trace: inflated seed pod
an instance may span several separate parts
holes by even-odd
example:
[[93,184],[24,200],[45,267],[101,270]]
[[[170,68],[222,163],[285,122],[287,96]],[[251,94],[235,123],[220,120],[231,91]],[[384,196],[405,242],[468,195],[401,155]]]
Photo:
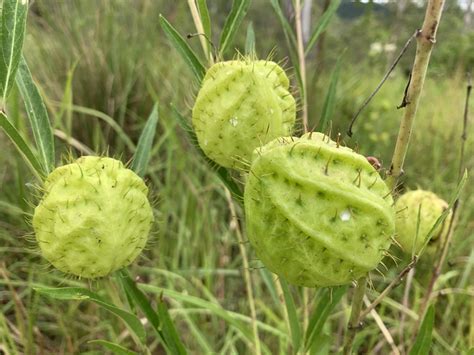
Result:
[[390,245],[394,230],[394,211],[390,191],[378,173],[365,157],[337,144],[321,133],[311,133],[299,138],[279,138],[256,150],[244,194],[246,221],[248,237],[258,256],[267,268],[293,284],[308,287],[342,285],[363,276],[378,265]]
[[139,255],[146,244],[153,218],[152,210],[147,196],[148,189],[143,180],[117,160],[105,157],[86,156],[79,158],[76,162],[56,168],[47,178],[44,184],[44,194],[34,213],[33,222],[36,238],[43,256],[55,267],[61,271],[85,278],[93,278],[102,277],[131,263]]
[[289,81],[283,69],[274,62],[261,60],[257,61],[246,59],[220,62],[212,66],[206,74],[196,100],[192,114],[192,122],[201,148],[210,159],[225,167],[241,169],[248,167],[253,150],[277,137],[290,135],[295,121],[296,111],[295,99],[289,92]]
[[[414,190],[405,193],[396,201],[395,208],[397,212],[396,217],[396,239],[404,251],[409,254],[413,252],[418,255],[425,243],[430,231],[443,212],[448,208],[448,203],[432,192],[423,190]],[[444,240],[448,232],[451,216],[451,212],[443,223],[436,228],[426,250],[429,253],[435,251],[437,245],[437,241]]]

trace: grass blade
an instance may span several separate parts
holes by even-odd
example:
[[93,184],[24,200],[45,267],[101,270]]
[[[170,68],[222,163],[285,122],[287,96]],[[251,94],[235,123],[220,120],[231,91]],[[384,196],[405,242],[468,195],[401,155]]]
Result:
[[305,51],[305,55],[307,55],[314,45],[319,37],[327,28],[330,23],[333,16],[337,10],[342,0],[332,0],[328,8],[322,15],[318,23],[314,29],[311,35],[309,40]]
[[0,60],[0,83],[1,95],[3,98],[3,105],[5,105],[6,99],[15,79],[15,75],[21,56],[25,32],[26,21],[28,9],[28,0],[4,0],[2,9],[1,42],[1,47],[2,57]]
[[115,354],[120,355],[139,355],[135,352],[131,351],[120,345],[115,343],[104,340],[92,340],[87,343],[92,344],[97,344],[102,346],[106,348],[111,351]]
[[281,285],[286,306],[288,314],[288,318],[290,325],[291,336],[293,348],[294,353],[298,353],[301,346],[301,330],[296,309],[295,303],[288,285],[286,281],[280,278]]
[[424,318],[421,326],[420,331],[415,341],[415,343],[409,354],[412,355],[424,355],[429,354],[430,349],[432,341],[432,333],[434,324],[435,312],[434,307],[435,306],[431,305],[428,310]]
[[342,297],[347,291],[347,287],[324,288],[319,295],[319,300],[315,309],[312,315],[308,325],[305,336],[305,351],[309,351],[322,332],[323,327],[328,317],[331,313],[334,308],[339,302]]
[[316,130],[319,132],[324,132],[327,130],[328,124],[332,117],[334,112],[335,106],[335,102],[338,82],[340,74],[341,66],[341,62],[342,54],[338,60],[336,64],[335,68],[331,75],[330,82],[326,96],[322,111],[321,117]]
[[187,354],[186,350],[179,337],[175,327],[167,309],[166,305],[161,295],[158,301],[158,312],[159,316],[162,321],[162,328],[164,336],[166,340],[169,345],[170,349],[173,354]]
[[250,22],[247,28],[246,40],[245,45],[245,54],[248,55],[253,56],[251,55],[256,55],[255,42],[255,34],[252,21]]
[[233,0],[233,3],[231,11],[226,20],[221,34],[219,48],[219,53],[221,57],[229,48],[239,28],[241,23],[247,12],[248,8],[250,4],[250,0]]
[[140,136],[131,166],[132,170],[136,172],[139,176],[143,177],[146,172],[150,158],[150,154],[153,143],[153,140],[155,136],[156,128],[159,117],[158,104],[155,104],[142,132]]
[[208,158],[199,146],[196,135],[194,131],[184,116],[172,105],[172,110],[175,117],[178,122],[182,128],[187,134],[188,138],[191,143],[198,151],[201,156],[229,190],[232,194],[239,202],[243,202],[243,197],[242,192],[240,188],[237,183],[233,180],[229,170],[225,168],[218,165]]
[[37,287],[33,289],[41,294],[46,295],[55,299],[64,300],[89,300],[95,303],[122,319],[128,327],[138,338],[144,344],[146,336],[145,330],[141,322],[136,316],[113,305],[95,293],[83,288],[76,287],[56,288]]
[[55,158],[54,139],[50,121],[46,108],[39,92],[33,80],[25,59],[22,57],[20,62],[16,79],[17,84],[25,105],[27,113],[41,162],[48,175],[55,166]]
[[41,177],[45,175],[42,167],[35,155],[22,137],[18,131],[11,123],[8,119],[3,112],[0,112],[0,125],[13,143],[24,159],[28,164],[34,174],[41,180]]
[[204,76],[206,71],[204,65],[200,61],[197,56],[188,44],[173,26],[161,15],[159,17],[160,24],[167,37],[172,44],[177,50],[193,72],[199,83],[201,82]]

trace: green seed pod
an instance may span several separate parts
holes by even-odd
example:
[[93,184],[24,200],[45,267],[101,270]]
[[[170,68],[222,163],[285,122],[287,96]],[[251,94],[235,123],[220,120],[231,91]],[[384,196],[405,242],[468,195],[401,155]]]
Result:
[[[417,254],[420,252],[427,239],[429,232],[443,212],[448,208],[448,203],[440,198],[435,194],[429,191],[420,190],[408,191],[396,201],[395,208],[397,212],[396,219],[396,239],[404,251],[410,255],[413,251]],[[429,253],[436,250],[436,240],[444,240],[447,234],[451,216],[451,212],[443,224],[438,226],[434,232],[426,250]]]
[[44,195],[33,216],[33,227],[43,256],[59,270],[85,278],[94,278],[106,276],[112,272],[130,264],[140,254],[146,243],[153,219],[153,213],[147,197],[148,189],[143,180],[119,161],[112,158],[85,156],[73,163],[56,168],[47,178],[44,185]]
[[270,61],[236,60],[216,63],[208,71],[203,81],[193,109],[192,120],[200,147],[209,158],[221,165],[230,168],[242,169],[248,166],[253,150],[277,137],[290,135],[295,121],[296,111],[295,99],[289,92],[289,80],[282,68],[275,63]]
[[321,287],[346,284],[363,276],[378,265],[390,245],[394,229],[394,213],[390,191],[378,173],[365,157],[337,144],[321,133],[311,133],[299,138],[279,138],[256,150],[244,194],[245,209],[248,237],[258,256],[269,270],[283,277],[290,283],[308,287]]

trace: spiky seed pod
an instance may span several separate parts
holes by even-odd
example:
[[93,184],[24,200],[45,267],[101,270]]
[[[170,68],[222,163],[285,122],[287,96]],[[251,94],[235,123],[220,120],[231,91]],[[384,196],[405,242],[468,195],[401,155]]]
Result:
[[[413,250],[417,254],[420,252],[427,239],[429,232],[443,212],[448,208],[448,203],[432,192],[423,190],[413,190],[404,194],[396,201],[395,208],[397,212],[396,219],[396,239],[402,248],[404,252],[411,254]],[[451,212],[442,224],[437,227],[426,249],[428,253],[435,251],[436,247],[436,241],[440,240],[444,240],[448,232],[451,216]]]
[[213,65],[206,74],[196,100],[192,114],[192,120],[199,144],[206,155],[212,160],[223,166],[230,168],[243,169],[249,162],[254,149],[277,137],[290,135],[295,121],[296,111],[295,99],[289,92],[289,81],[283,69],[275,63],[271,61],[245,59],[222,62]]
[[84,278],[93,278],[102,277],[131,263],[140,253],[145,246],[153,219],[153,213],[147,196],[148,189],[143,180],[117,160],[105,157],[83,156],[73,163],[56,168],[47,178],[44,184],[44,196],[35,210],[33,221],[34,230],[43,256],[59,270]]
[[266,267],[292,284],[310,287],[321,287],[346,284],[364,275],[377,266],[389,247],[394,230],[394,213],[390,191],[378,173],[365,157],[337,144],[321,133],[304,134],[301,138],[279,138],[256,150],[244,195],[248,237],[258,256]]

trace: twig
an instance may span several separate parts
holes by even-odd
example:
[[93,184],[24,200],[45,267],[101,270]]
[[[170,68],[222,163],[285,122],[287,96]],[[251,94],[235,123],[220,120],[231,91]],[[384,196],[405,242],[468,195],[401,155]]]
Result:
[[425,17],[421,31],[416,33],[417,45],[416,54],[414,62],[410,84],[407,93],[407,99],[408,103],[405,108],[404,115],[402,119],[398,136],[387,181],[388,187],[393,188],[396,184],[398,179],[402,173],[402,169],[408,148],[414,120],[422,91],[432,49],[436,41],[436,34],[445,0],[429,0],[426,9]]
[[[434,286],[441,273],[442,268],[446,259],[448,252],[450,243],[452,239],[454,232],[455,221],[459,207],[459,196],[454,204],[446,238],[442,245],[441,254],[436,263],[424,298],[420,308],[420,319],[422,319],[430,301]],[[463,129],[461,137],[461,145],[459,166],[458,175],[458,181],[461,180],[464,169],[464,158],[465,146],[467,139],[467,130],[469,103],[472,86],[472,80],[470,75],[468,75],[468,81],[467,86],[463,120]],[[420,323],[419,320],[415,329],[417,330],[413,336],[416,336]]]
[[297,38],[297,47],[299,64],[300,70],[300,74],[302,85],[302,102],[303,124],[305,134],[308,130],[308,109],[307,104],[306,81],[306,68],[304,48],[303,37],[302,33],[301,12],[301,0],[296,0],[295,5],[295,23]]
[[357,282],[357,286],[354,291],[352,302],[352,306],[350,318],[348,326],[345,337],[343,353],[345,355],[349,355],[352,353],[352,349],[353,343],[357,330],[360,326],[360,317],[359,317],[362,306],[363,300],[365,293],[367,281],[366,277],[361,277]]
[[[404,291],[403,299],[402,304],[405,308],[409,308],[409,296],[415,272],[415,268],[412,268],[409,272],[406,279],[406,285]],[[403,346],[404,342],[404,332],[403,332],[406,316],[405,312],[401,312],[399,326],[400,331],[399,332],[400,342]]]
[[418,259],[415,255],[412,260],[399,274],[380,294],[366,309],[361,312],[360,317],[360,321],[371,312],[385,297],[392,289],[399,285],[402,280],[407,273],[416,265]]
[[370,102],[377,93],[381,88],[392,72],[408,48],[413,39],[417,36],[418,29],[407,41],[397,57],[391,65],[385,74],[383,78],[372,93],[364,102],[358,110],[354,115],[347,131],[347,136],[352,137],[353,132],[352,130],[356,120],[360,114]]
[[240,251],[243,260],[244,276],[246,286],[247,296],[249,304],[251,315],[253,332],[254,336],[254,354],[259,355],[261,354],[261,348],[257,324],[256,310],[253,292],[252,282],[249,265],[247,253],[245,247],[245,245],[234,205],[231,194],[228,189],[225,189],[226,196],[231,214],[231,229],[234,229],[236,233],[238,239]]

